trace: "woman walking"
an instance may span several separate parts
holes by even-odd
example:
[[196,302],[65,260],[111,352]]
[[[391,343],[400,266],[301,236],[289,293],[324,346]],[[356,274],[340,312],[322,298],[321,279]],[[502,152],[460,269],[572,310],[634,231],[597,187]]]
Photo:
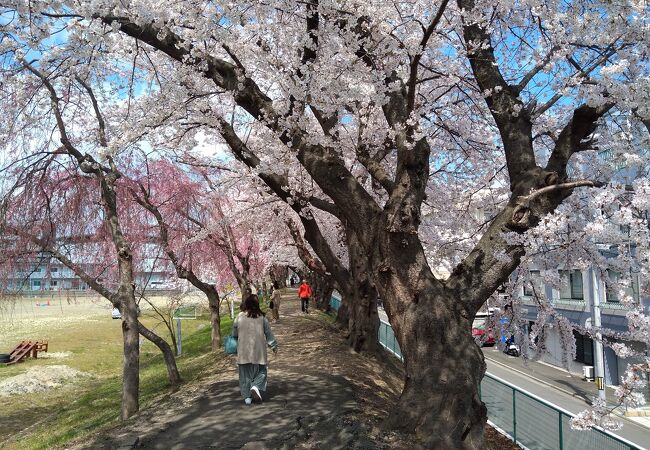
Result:
[[250,405],[253,401],[262,402],[262,392],[266,391],[268,358],[267,353],[267,345],[271,347],[274,353],[277,352],[277,343],[272,333],[269,322],[260,309],[259,301],[256,295],[250,295],[244,302],[242,310],[233,323],[233,336],[238,337],[237,352],[237,360],[239,371],[239,377],[240,391],[246,405]]
[[281,301],[281,294],[279,290],[279,286],[278,282],[273,282],[273,291],[271,297],[271,303],[270,303],[272,315],[272,322],[276,322],[279,321],[279,309]]

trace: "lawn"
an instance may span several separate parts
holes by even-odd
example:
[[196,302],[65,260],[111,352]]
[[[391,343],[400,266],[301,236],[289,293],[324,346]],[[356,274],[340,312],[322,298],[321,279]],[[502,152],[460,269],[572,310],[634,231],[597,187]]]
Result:
[[[71,352],[69,356],[59,359],[33,359],[11,366],[0,366],[0,382],[10,377],[26,372],[29,368],[44,365],[66,365],[90,375],[59,388],[40,393],[20,394],[0,398],[4,406],[0,410],[0,447],[10,449],[47,449],[63,445],[67,442],[118,422],[120,410],[122,349],[121,321],[111,319],[108,314],[76,320],[73,325],[65,327],[57,326],[41,329],[37,338],[49,340],[49,352]],[[192,381],[209,372],[217,359],[223,357],[223,353],[215,354],[210,353],[210,330],[208,316],[203,316],[193,320],[182,320],[183,354],[177,361],[184,382]],[[145,408],[156,398],[172,392],[167,380],[166,370],[159,349],[145,339],[141,344],[140,407]],[[222,333],[227,335],[232,325],[228,316],[222,318]],[[154,328],[157,322],[145,315],[141,319],[146,326]],[[165,328],[159,325],[154,330],[169,341]],[[20,436],[12,438],[20,430]]]

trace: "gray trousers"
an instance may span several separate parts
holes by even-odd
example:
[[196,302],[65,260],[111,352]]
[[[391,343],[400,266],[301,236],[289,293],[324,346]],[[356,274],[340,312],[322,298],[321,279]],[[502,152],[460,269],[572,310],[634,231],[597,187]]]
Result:
[[239,381],[241,396],[245,399],[251,397],[250,389],[255,385],[261,392],[266,391],[267,383],[267,365],[257,364],[239,364]]

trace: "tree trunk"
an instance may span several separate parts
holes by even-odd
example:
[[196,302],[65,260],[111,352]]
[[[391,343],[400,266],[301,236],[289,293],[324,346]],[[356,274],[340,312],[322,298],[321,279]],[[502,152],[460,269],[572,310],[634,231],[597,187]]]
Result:
[[273,283],[278,283],[279,288],[287,288],[286,281],[288,274],[288,270],[286,266],[272,265],[270,269],[270,273],[271,279]]
[[120,175],[115,170],[106,175],[98,171],[103,207],[106,216],[105,220],[110,230],[117,258],[119,274],[119,286],[117,296],[119,302],[122,319],[123,345],[124,350],[123,371],[123,390],[121,412],[122,421],[129,418],[139,410],[139,336],[137,312],[137,306],[135,298],[135,287],[133,273],[133,254],[129,243],[122,232],[119,220],[117,198],[115,184]]
[[427,448],[444,449],[484,449],[484,429],[487,419],[487,411],[479,396],[479,385],[486,369],[483,355],[471,336],[471,324],[476,311],[469,310],[457,292],[435,278],[429,267],[421,245],[416,235],[389,232],[379,235],[373,259],[378,289],[384,300],[385,308],[404,357],[405,383],[401,396],[385,423],[386,427],[414,434]]
[[312,273],[313,286],[312,284],[314,306],[318,309],[325,311],[329,311],[329,301],[334,288],[334,282],[331,276],[318,274],[319,273]]
[[373,281],[370,277],[371,271],[369,258],[363,250],[355,232],[348,231],[347,235],[350,264],[351,293],[348,303],[349,312],[348,331],[348,344],[357,352],[375,352],[379,347],[378,339],[379,319],[377,308],[377,301],[378,295]]
[[171,348],[167,342],[152,331],[145,327],[142,323],[138,322],[138,327],[139,333],[151,342],[155,344],[160,350],[162,352],[168,373],[168,377],[171,385],[175,386],[181,383],[181,378],[177,368],[175,357]]
[[122,320],[123,344],[123,351],[124,355],[123,364],[123,386],[121,410],[121,416],[122,420],[126,420],[138,411],[139,407],[139,336],[137,314],[137,309],[133,293],[124,292],[126,289],[122,286],[120,298]]
[[357,352],[362,352],[371,353],[377,351],[379,347],[378,335],[379,325],[379,318],[377,308],[378,293],[366,275],[365,280],[354,280],[354,299],[350,303],[349,307],[348,328],[348,344]]
[[405,371],[405,384],[398,403],[394,406],[385,424],[389,428],[415,434],[427,448],[444,449],[484,449],[484,427],[487,420],[487,409],[480,399],[478,386],[486,370],[483,355],[471,336],[469,319],[457,316],[448,306],[438,306],[441,300],[448,305],[455,300],[438,299],[434,302],[428,299],[429,308],[409,308],[399,326],[393,327],[404,357]]
[[210,320],[212,329],[211,334],[211,341],[212,351],[217,351],[221,348],[222,340],[220,325],[220,302],[218,294],[215,287],[214,291],[207,292],[210,314]]

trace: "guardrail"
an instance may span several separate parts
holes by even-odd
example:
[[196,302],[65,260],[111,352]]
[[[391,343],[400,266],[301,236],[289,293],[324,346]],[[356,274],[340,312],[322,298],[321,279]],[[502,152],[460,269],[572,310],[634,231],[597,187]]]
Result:
[[[488,410],[488,423],[509,437],[518,445],[525,449],[564,450],[643,450],[642,448],[599,428],[582,431],[571,429],[570,422],[573,414],[515,386],[504,380],[488,373],[483,379],[479,388],[479,393]],[[388,351],[403,361],[402,354],[390,324],[382,320],[379,329],[379,342]],[[332,297],[329,305],[337,311],[341,301],[340,296]]]

